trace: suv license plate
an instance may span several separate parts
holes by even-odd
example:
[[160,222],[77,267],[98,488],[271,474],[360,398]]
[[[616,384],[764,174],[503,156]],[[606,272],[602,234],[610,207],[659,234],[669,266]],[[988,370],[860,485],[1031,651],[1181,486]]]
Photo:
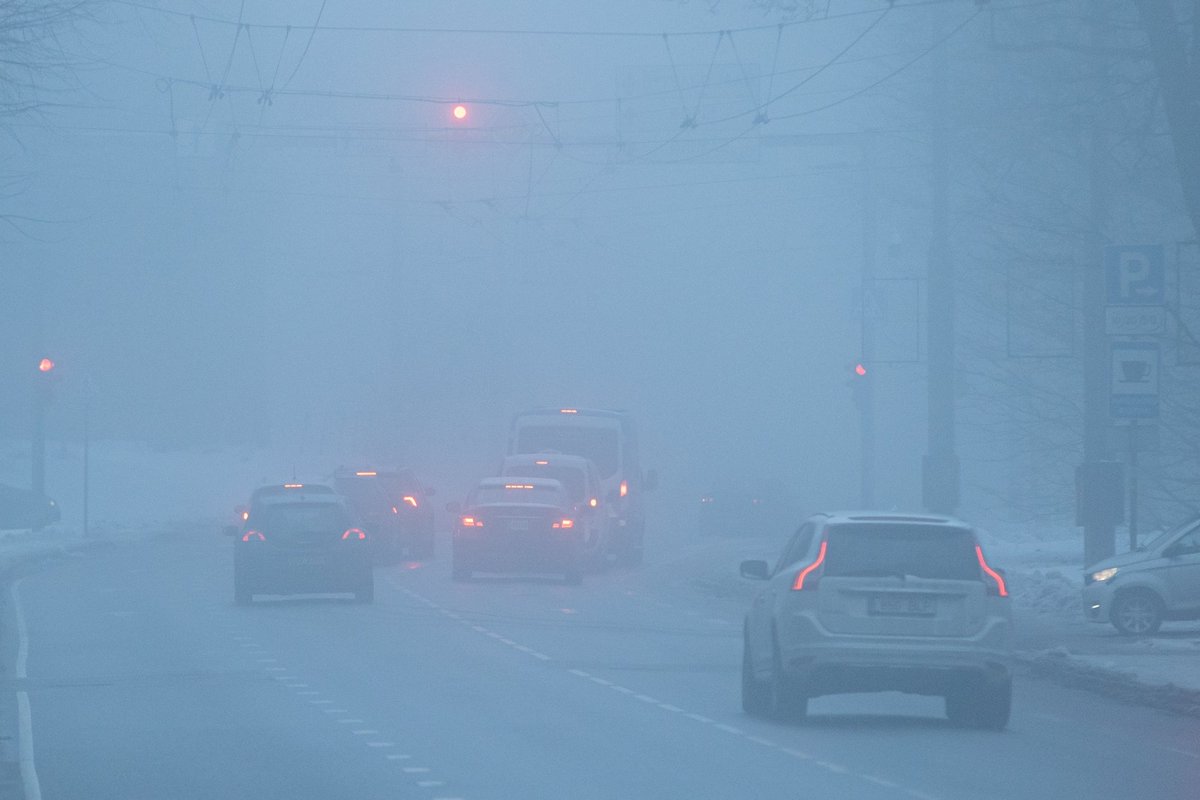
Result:
[[936,615],[937,607],[936,599],[932,596],[904,594],[877,594],[868,598],[868,611],[869,615],[892,616],[919,616],[924,617]]

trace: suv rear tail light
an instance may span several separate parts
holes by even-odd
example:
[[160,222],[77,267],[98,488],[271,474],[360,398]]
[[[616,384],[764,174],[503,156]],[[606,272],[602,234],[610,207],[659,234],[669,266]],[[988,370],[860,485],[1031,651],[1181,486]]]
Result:
[[574,519],[564,518],[563,519],[556,521],[552,524],[552,529],[570,529],[574,527]]
[[255,530],[247,530],[241,538],[241,542],[261,541],[265,541],[265,537],[262,532]]
[[827,540],[822,540],[820,546],[818,554],[815,560],[810,564],[801,569],[797,574],[792,587],[793,591],[801,591],[805,589],[812,589],[816,588],[819,575],[813,575],[814,571],[821,567],[825,559],[827,547]]
[[627,497],[629,489],[627,480],[622,480],[619,485],[619,497]]
[[460,520],[461,526],[465,528],[472,527],[483,527],[483,520],[470,516],[463,516]]
[[982,551],[981,545],[976,544],[975,549],[980,566],[983,571],[990,580],[985,581],[989,595],[1001,597],[1007,597],[1008,593],[1005,580],[1000,574],[990,567],[985,558]]
[[402,498],[404,503],[414,508],[418,508],[418,502],[415,496],[407,495]]
[[365,540],[367,537],[366,533],[362,530],[358,528],[349,528],[342,535],[342,540]]

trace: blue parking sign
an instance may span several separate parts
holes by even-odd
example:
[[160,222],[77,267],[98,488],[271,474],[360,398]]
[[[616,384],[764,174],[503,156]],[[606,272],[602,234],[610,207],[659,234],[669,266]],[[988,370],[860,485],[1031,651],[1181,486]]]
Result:
[[1162,305],[1165,300],[1165,268],[1164,249],[1162,245],[1118,245],[1106,247],[1104,255],[1108,306]]

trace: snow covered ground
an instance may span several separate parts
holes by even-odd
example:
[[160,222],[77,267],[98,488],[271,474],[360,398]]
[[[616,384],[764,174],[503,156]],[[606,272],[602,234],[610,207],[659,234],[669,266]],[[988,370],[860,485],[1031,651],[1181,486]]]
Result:
[[[1200,692],[1200,623],[1169,623],[1155,636],[1136,640],[1117,635],[1111,626],[1085,622],[1080,607],[1082,544],[1079,531],[1068,524],[983,524],[981,534],[991,560],[1007,570],[1023,658],[1033,665],[1081,676]],[[295,477],[305,480],[322,479],[332,464],[294,464],[268,451],[227,449],[159,451],[132,443],[98,442],[91,447],[90,540],[115,541],[174,532],[214,533],[233,517],[233,506],[245,501],[250,490],[261,483]],[[704,539],[697,537],[685,503],[662,496],[651,503],[651,529],[663,532],[648,543],[648,569],[657,569],[680,589],[723,601],[731,618],[738,618],[757,587],[737,574],[742,558],[775,559],[783,540],[759,537]],[[63,522],[42,533],[0,531],[0,569],[11,560],[65,552],[90,543],[82,541],[83,458],[78,446],[48,446],[46,485],[63,510]],[[29,444],[0,441],[0,482],[20,487],[29,485]]]

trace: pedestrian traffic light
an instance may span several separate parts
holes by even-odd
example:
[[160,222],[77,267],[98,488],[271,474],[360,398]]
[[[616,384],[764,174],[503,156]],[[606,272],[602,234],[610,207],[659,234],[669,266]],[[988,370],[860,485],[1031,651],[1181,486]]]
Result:
[[38,368],[41,373],[50,373],[56,366],[54,361],[49,358],[42,358],[38,364]]

